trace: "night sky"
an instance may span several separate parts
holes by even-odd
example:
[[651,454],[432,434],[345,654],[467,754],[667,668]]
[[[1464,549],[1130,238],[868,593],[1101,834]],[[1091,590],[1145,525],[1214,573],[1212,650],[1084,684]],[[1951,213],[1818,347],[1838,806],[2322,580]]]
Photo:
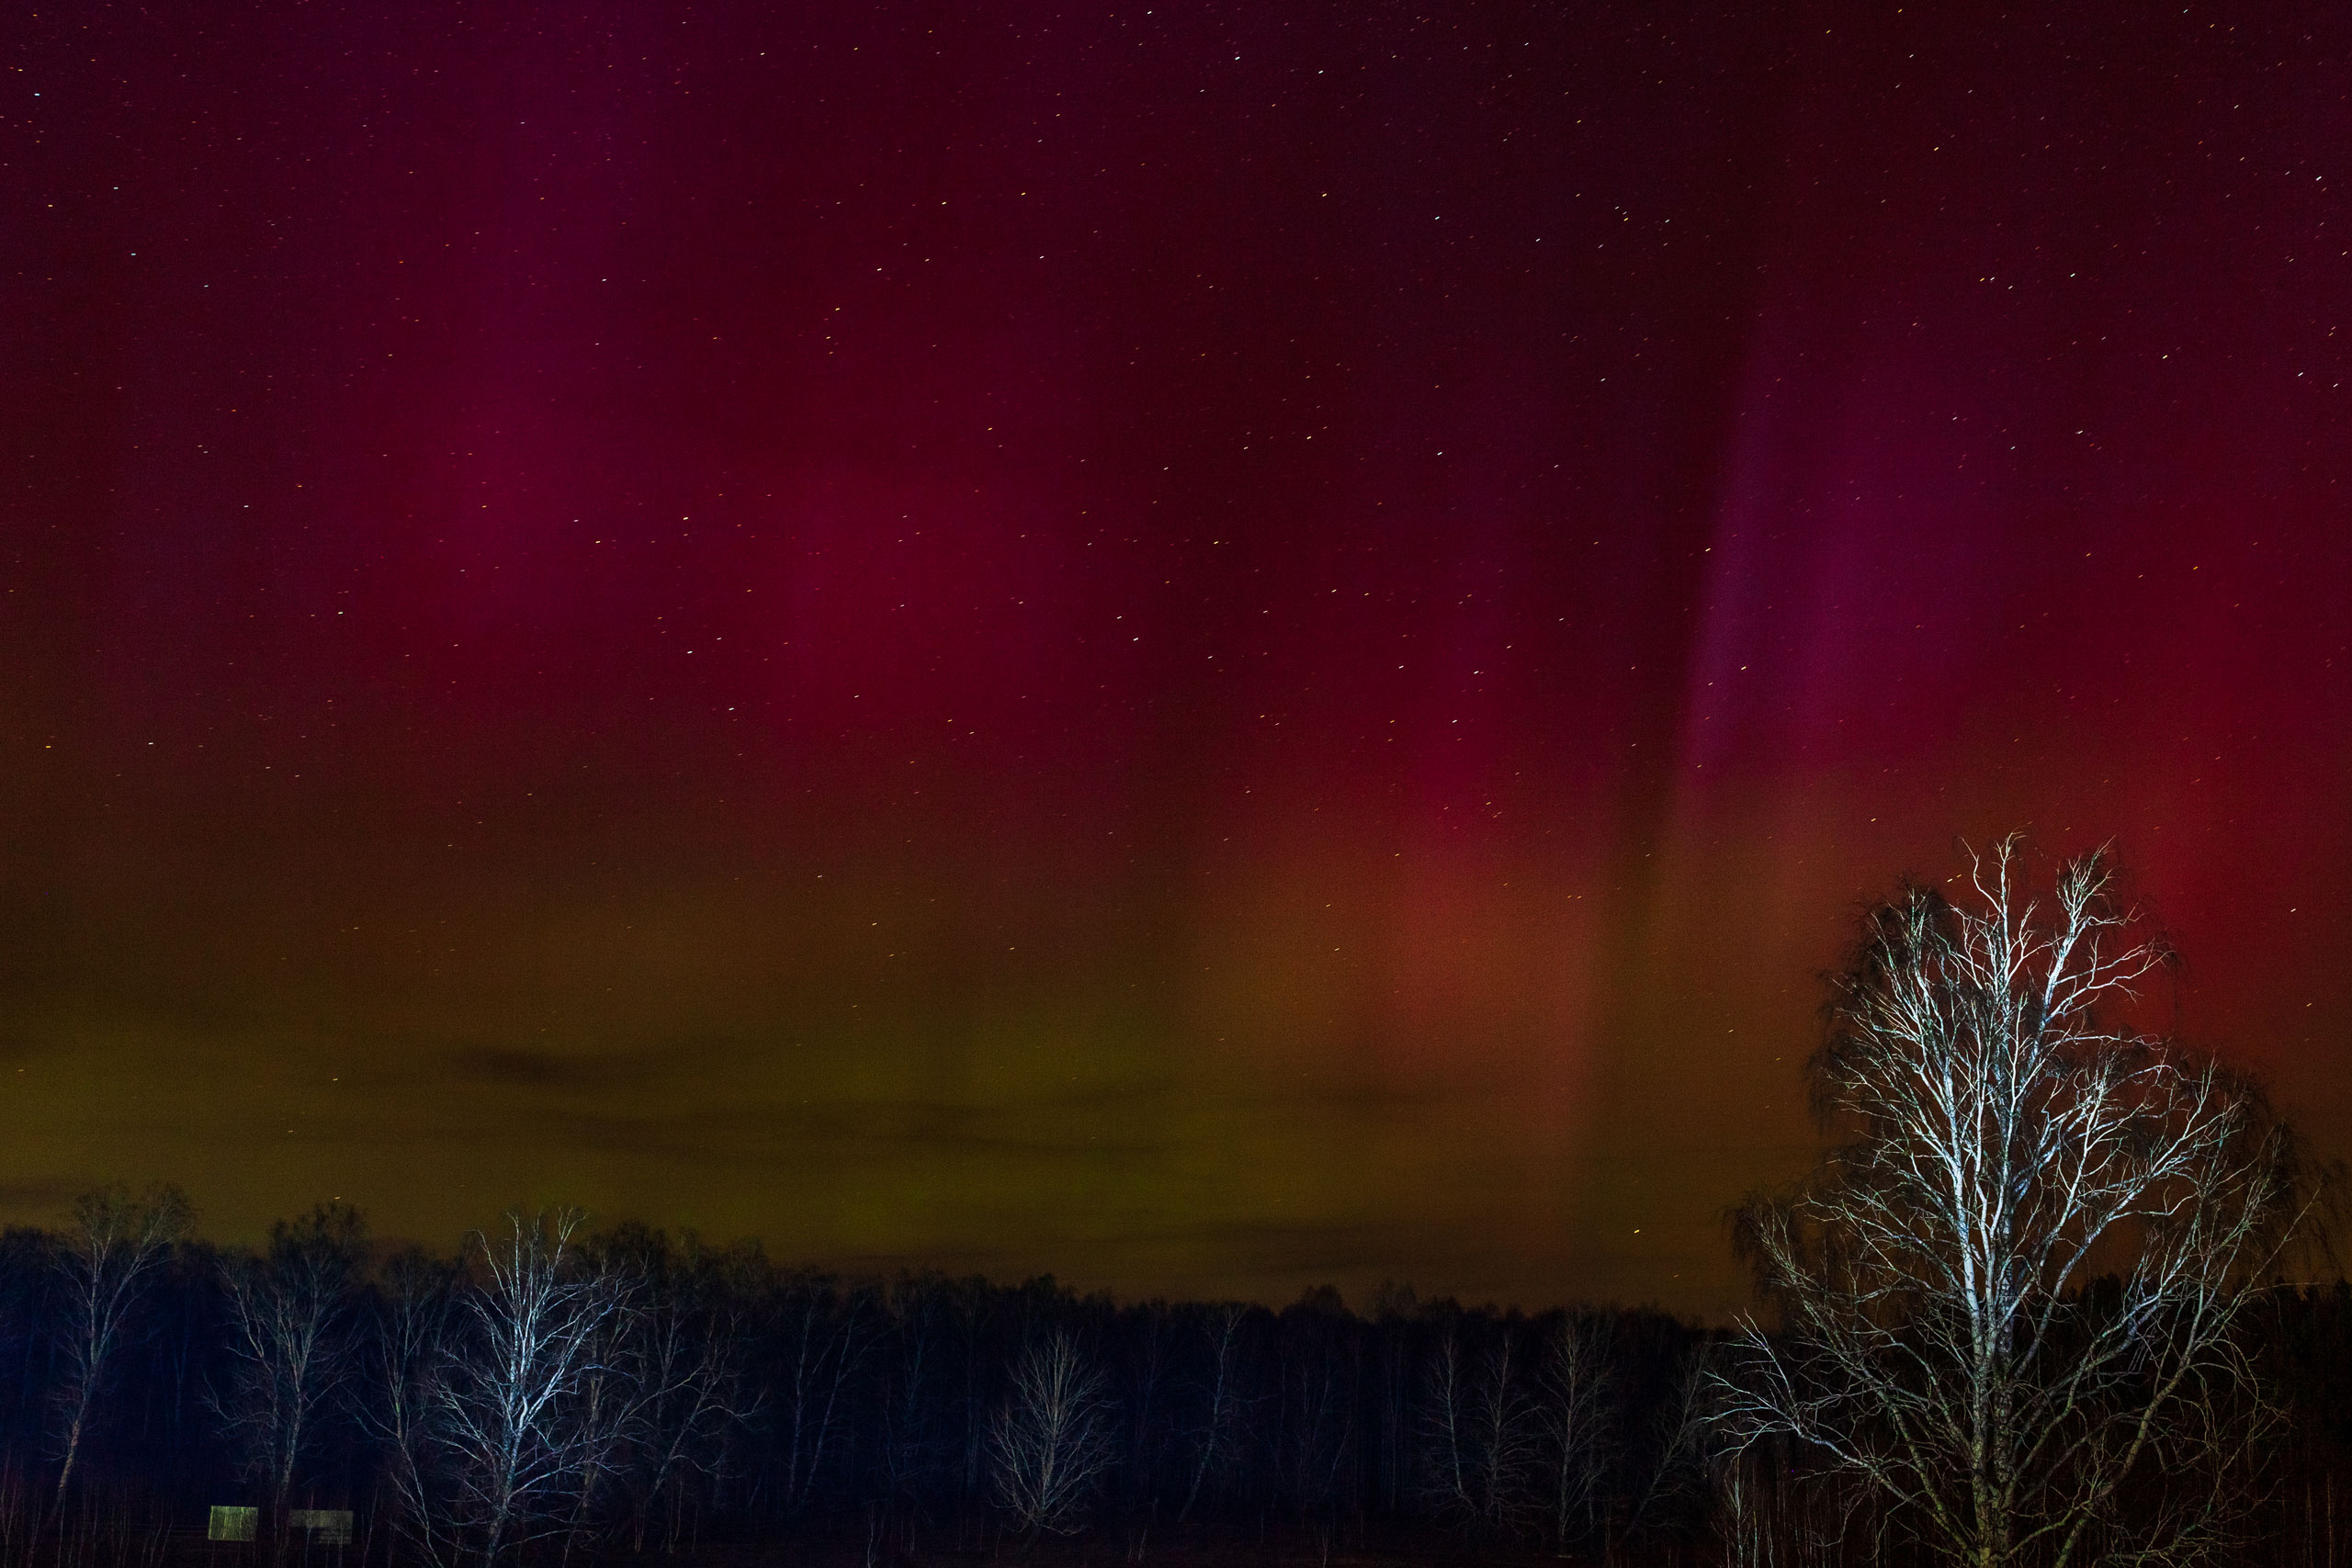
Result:
[[2336,7],[1668,6],[612,4],[38,6],[0,28],[0,1213],[42,1223],[95,1180],[177,1179],[221,1240],[332,1196],[441,1247],[512,1203],[567,1201],[863,1271],[918,1265],[1282,1302],[1317,1280],[1537,1303],[1609,1296],[1713,1313],[1742,1299],[1722,1213],[1810,1159],[1800,1070],[1858,900],[2013,826],[2054,853],[2113,839],[2188,960],[2168,1021],[2258,1068],[2326,1154],[2352,1155],[2352,14]]

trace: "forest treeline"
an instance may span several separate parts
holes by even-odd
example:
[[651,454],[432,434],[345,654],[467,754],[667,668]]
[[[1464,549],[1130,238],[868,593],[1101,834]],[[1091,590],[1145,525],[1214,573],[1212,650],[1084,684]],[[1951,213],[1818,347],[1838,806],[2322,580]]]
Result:
[[[1386,1288],[1358,1310],[1327,1288],[1282,1308],[1232,1302],[1122,1302],[1036,1280],[1012,1285],[927,1274],[851,1280],[629,1223],[593,1231],[572,1213],[514,1214],[450,1254],[374,1245],[356,1212],[334,1204],[278,1225],[263,1247],[218,1247],[195,1236],[184,1198],[164,1189],[91,1193],[64,1225],[0,1235],[0,1558],[38,1552],[48,1531],[62,1562],[160,1560],[164,1531],[199,1526],[211,1504],[252,1505],[280,1544],[296,1509],[352,1509],[357,1561],[431,1564],[666,1552],[724,1540],[862,1540],[868,1562],[1082,1533],[1116,1541],[1132,1562],[1171,1540],[1275,1541],[1328,1554],[1416,1532],[1563,1554],[1716,1561],[1730,1530],[1783,1529],[1793,1540],[1846,1541],[1852,1499],[1787,1445],[1750,1444],[1727,1457],[1708,1372],[1717,1337],[1651,1307],[1498,1311]],[[2271,1540],[2332,1541],[2352,1418],[2352,1291],[2276,1290],[2259,1316],[2262,1360],[2290,1407],[2267,1484]]]
[[970,1549],[1011,1536],[1116,1530],[1136,1554],[1172,1531],[1204,1529],[1336,1542],[1378,1526],[1421,1523],[1563,1547],[1627,1531],[1688,1529],[1705,1511],[1700,1330],[1653,1308],[1502,1312],[1386,1289],[1361,1313],[1326,1288],[1279,1310],[1238,1302],[1119,1302],[1037,1279],[1013,1285],[927,1274],[855,1280],[775,1262],[752,1243],[718,1247],[629,1223],[593,1232],[571,1213],[514,1214],[450,1255],[374,1246],[357,1213],[334,1204],[277,1226],[265,1247],[220,1248],[192,1235],[185,1199],[164,1190],[92,1193],[60,1229],[14,1228],[0,1237],[0,1332],[17,1375],[0,1382],[0,1438],[6,1445],[0,1550],[58,1519],[202,1515],[209,1504],[255,1505],[280,1529],[290,1508],[351,1507],[363,1550],[429,1563],[487,1559],[555,1540],[562,1551],[667,1551],[694,1542],[858,1529],[899,1554],[942,1537]]

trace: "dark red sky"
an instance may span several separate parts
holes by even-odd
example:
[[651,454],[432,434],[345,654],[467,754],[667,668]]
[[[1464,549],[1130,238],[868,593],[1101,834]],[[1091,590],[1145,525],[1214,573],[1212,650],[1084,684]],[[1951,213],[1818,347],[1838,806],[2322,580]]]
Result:
[[866,1268],[920,1261],[1143,1290],[1289,1295],[1321,1279],[1538,1301],[1612,1294],[1711,1311],[1738,1298],[1720,1213],[1807,1158],[1798,1070],[1855,901],[2012,825],[2062,852],[2113,836],[2188,956],[2183,1027],[2258,1066],[2329,1153],[2352,1154],[2352,26],[2336,8],[2088,6],[2002,17],[1858,6],[403,5],[42,6],[0,45],[0,1218],[41,1219],[96,1179],[177,1177],[221,1236],[338,1195],[392,1233],[444,1240],[515,1201],[567,1200]]

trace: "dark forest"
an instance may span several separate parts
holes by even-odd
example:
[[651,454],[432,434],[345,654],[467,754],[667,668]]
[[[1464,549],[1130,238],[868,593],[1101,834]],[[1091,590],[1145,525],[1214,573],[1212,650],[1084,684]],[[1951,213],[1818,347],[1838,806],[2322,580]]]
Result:
[[[279,1226],[264,1249],[221,1248],[188,1235],[186,1199],[163,1189],[90,1194],[60,1229],[10,1229],[0,1247],[8,1378],[0,1382],[0,1548],[8,1561],[145,1568],[197,1549],[362,1564],[604,1561],[776,1543],[874,1563],[1075,1551],[1094,1561],[1260,1554],[1325,1561],[1385,1554],[1655,1562],[1906,1561],[1850,1495],[1785,1444],[1725,1452],[1707,1375],[1723,1337],[1651,1308],[1581,1306],[1532,1313],[1420,1298],[1400,1284],[1358,1304],[1321,1289],[1285,1307],[1082,1296],[1043,1278],[1013,1285],[929,1275],[852,1280],[628,1223],[593,1232],[574,1213],[515,1214],[452,1254],[370,1244],[358,1213],[334,1204]],[[2258,1359],[2286,1409],[2241,1561],[2333,1563],[2352,1427],[2352,1286],[2274,1289],[2257,1304]],[[210,1507],[256,1508],[252,1547],[202,1541]],[[350,1509],[347,1546],[309,1520]]]

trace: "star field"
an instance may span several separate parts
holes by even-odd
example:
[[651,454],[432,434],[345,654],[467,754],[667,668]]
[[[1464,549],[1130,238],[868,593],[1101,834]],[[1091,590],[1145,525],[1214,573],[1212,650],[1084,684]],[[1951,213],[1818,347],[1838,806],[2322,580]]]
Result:
[[100,1177],[180,1179],[223,1236],[338,1193],[391,1234],[442,1239],[517,1201],[560,1199],[865,1268],[922,1261],[1145,1290],[1291,1295],[1311,1281],[1715,1309],[1739,1296],[1719,1215],[1746,1188],[1800,1169],[1809,1136],[1796,1076],[1851,908],[1903,871],[1944,874],[1952,840],[2027,825],[2052,852],[2114,837],[2188,954],[2180,1026],[2261,1068],[2325,1149],[2346,1146],[2352,584],[2346,28],[2329,10],[2085,7],[2046,20],[1750,6],[752,7],[128,11],[45,7],[5,44],[0,694],[0,1210],[34,1219]]

